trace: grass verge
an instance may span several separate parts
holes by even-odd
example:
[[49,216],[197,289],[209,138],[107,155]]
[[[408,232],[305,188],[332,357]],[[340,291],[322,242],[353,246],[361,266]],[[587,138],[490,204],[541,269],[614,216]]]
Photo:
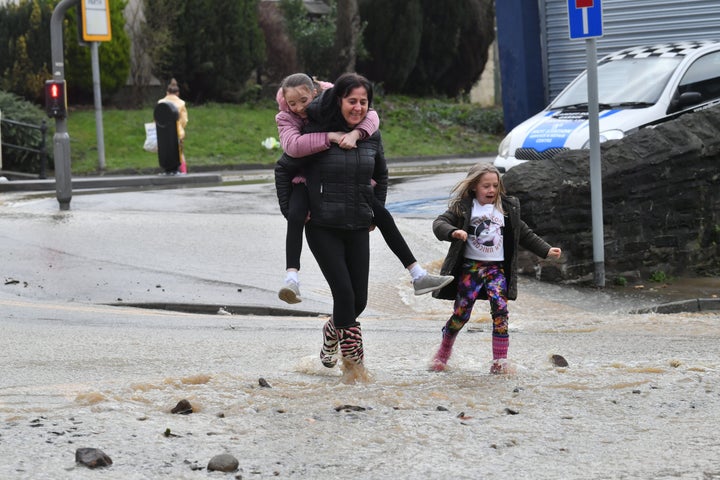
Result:
[[[375,102],[380,118],[386,158],[489,155],[495,153],[502,134],[502,113],[495,109],[484,109],[472,104],[443,100],[388,96]],[[278,137],[274,117],[278,107],[272,102],[266,101],[254,104],[222,104],[188,105],[189,116],[185,149],[189,169],[231,169],[249,165],[272,165],[280,155],[280,150],[268,150],[260,144],[267,137]],[[144,123],[152,121],[153,104],[145,108],[134,110],[107,108],[103,110],[103,124],[105,152],[105,173],[124,172],[155,172],[158,168],[157,155],[143,150],[142,146],[145,138]],[[68,121],[73,175],[99,174],[95,111],[91,108],[70,111]]]

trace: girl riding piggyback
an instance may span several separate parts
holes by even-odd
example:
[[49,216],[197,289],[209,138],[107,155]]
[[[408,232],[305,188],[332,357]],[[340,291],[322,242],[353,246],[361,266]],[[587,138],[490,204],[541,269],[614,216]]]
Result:
[[[279,298],[288,303],[296,303],[301,301],[298,275],[302,245],[303,226],[310,216],[308,194],[303,173],[303,162],[312,160],[312,155],[330,148],[332,142],[344,149],[355,149],[358,141],[370,137],[378,131],[380,121],[376,111],[370,108],[364,118],[349,131],[337,131],[302,133],[308,122],[307,107],[316,97],[333,89],[333,83],[315,81],[305,74],[297,73],[286,77],[281,84],[276,97],[280,111],[276,115],[280,143],[286,155],[277,163],[275,171],[276,189],[280,203],[281,211],[288,221],[286,237],[286,282],[279,292]],[[374,224],[381,232],[387,244],[411,275],[415,295],[429,293],[443,287],[452,281],[453,277],[432,275],[419,265],[388,210],[379,201],[373,201]],[[325,119],[312,119],[317,122]],[[292,177],[290,182],[285,180]]]

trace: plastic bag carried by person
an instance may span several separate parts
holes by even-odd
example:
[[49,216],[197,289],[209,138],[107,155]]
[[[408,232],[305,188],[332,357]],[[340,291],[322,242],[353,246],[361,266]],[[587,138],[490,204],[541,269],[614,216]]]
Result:
[[143,147],[145,151],[152,152],[158,152],[157,136],[156,123],[152,122],[144,124],[146,134],[146,138]]

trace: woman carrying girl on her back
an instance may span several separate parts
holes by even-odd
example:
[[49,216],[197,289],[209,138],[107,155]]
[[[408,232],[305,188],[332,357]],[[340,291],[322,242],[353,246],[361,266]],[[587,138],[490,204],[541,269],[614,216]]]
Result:
[[[366,116],[351,131],[338,131],[303,133],[303,129],[308,123],[307,107],[319,93],[332,87],[328,82],[315,82],[306,74],[298,73],[285,77],[276,96],[280,112],[276,116],[281,147],[286,154],[286,161],[278,163],[276,167],[276,188],[280,202],[281,211],[288,221],[286,237],[286,274],[285,283],[278,293],[279,298],[288,303],[297,303],[301,301],[298,276],[302,246],[302,233],[309,214],[307,193],[301,158],[329,149],[332,143],[344,149],[357,149],[357,142],[373,135],[379,129],[379,118],[375,110],[369,109]],[[376,198],[373,202],[374,225],[378,227],[388,245],[411,275],[416,296],[428,293],[443,287],[452,281],[452,277],[431,275],[419,265],[388,210]]]
[[[371,137],[358,143],[358,148],[350,150],[333,145],[328,149],[306,158],[306,180],[311,215],[305,229],[308,244],[330,288],[333,299],[332,315],[323,328],[323,343],[319,357],[324,366],[331,368],[337,364],[336,354],[341,353],[344,383],[370,380],[365,368],[363,338],[358,318],[367,305],[369,273],[369,231],[373,221],[373,198],[383,206],[387,190],[387,169],[380,133],[376,131]],[[372,85],[366,78],[356,74],[345,74],[339,77],[332,88],[324,92],[322,98],[310,105],[310,122],[304,127],[306,132],[341,131],[350,132],[365,119],[373,99]],[[288,183],[294,174],[288,168],[277,171],[279,185]],[[277,191],[281,204],[286,203],[289,192],[287,188]],[[277,164],[282,165],[298,162],[284,154]]]

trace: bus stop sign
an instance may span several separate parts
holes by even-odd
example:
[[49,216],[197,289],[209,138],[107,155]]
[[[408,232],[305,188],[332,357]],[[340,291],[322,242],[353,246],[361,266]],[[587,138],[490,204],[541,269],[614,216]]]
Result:
[[577,39],[599,37],[603,36],[603,28],[601,0],[568,0],[568,14],[570,39]]

